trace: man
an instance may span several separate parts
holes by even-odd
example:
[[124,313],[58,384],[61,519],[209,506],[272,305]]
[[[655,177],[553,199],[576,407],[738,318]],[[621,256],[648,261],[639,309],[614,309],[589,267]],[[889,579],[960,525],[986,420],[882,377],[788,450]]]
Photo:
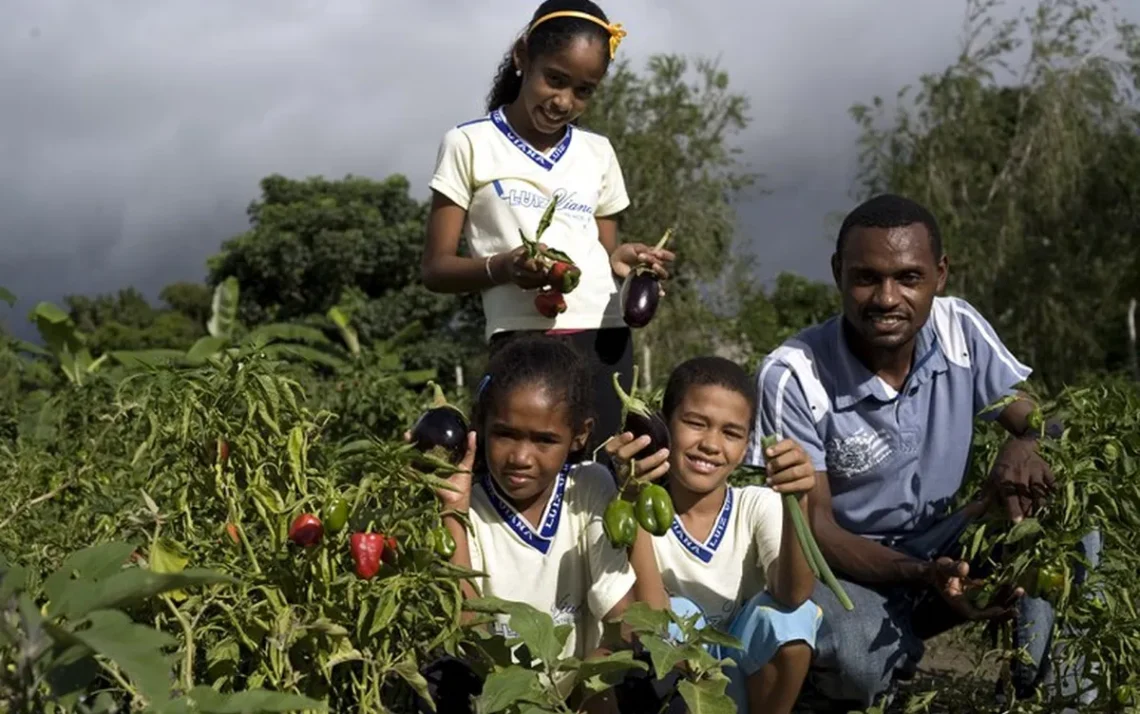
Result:
[[[1052,611],[1046,601],[1024,598],[1021,589],[1006,588],[987,609],[975,609],[964,591],[970,565],[960,559],[957,540],[972,519],[984,513],[989,498],[998,499],[1015,523],[1031,513],[1053,488],[1053,474],[1036,449],[1037,434],[1027,422],[1034,403],[1016,387],[1032,373],[1005,346],[985,318],[963,299],[936,297],[945,287],[948,265],[935,218],[923,207],[899,195],[880,195],[855,208],[841,226],[831,267],[842,298],[842,314],[798,333],[764,360],[758,378],[762,397],[757,409],[757,426],[747,462],[763,464],[759,438],[766,433],[797,439],[811,456],[819,477],[809,499],[812,526],[821,549],[856,607],[846,612],[829,589],[818,582],[812,598],[825,610],[810,681],[821,694],[866,708],[896,680],[913,674],[924,652],[923,641],[962,622],[1006,617],[1020,611],[1018,634],[1039,665],[1051,635]],[[949,513],[968,470],[974,418],[996,419],[1010,434],[993,467],[989,493],[955,513]],[[1039,667],[1023,667],[1012,674],[1022,693],[1037,685]],[[1004,398],[1012,398],[1005,406],[982,413]]]

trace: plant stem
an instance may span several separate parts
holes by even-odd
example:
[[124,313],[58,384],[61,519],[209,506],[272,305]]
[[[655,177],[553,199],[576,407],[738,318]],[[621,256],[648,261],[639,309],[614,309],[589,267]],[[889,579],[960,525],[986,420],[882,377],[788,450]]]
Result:
[[163,594],[161,597],[182,627],[185,638],[185,653],[183,663],[183,682],[184,694],[188,694],[194,687],[193,677],[194,643],[193,629],[190,624],[175,605],[169,595]]
[[99,659],[98,663],[103,670],[108,673],[125,692],[129,693],[132,699],[136,704],[145,705],[146,703],[144,699],[130,684],[122,675],[117,668]]

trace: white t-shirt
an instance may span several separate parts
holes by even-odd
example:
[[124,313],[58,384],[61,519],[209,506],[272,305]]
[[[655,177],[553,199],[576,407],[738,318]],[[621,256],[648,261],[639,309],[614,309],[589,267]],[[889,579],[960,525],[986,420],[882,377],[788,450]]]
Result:
[[578,287],[565,297],[567,310],[553,320],[542,316],[534,307],[534,291],[524,291],[512,284],[496,286],[482,293],[487,339],[498,331],[569,329],[593,329],[624,326],[618,298],[619,288],[610,266],[608,253],[600,242],[596,218],[614,215],[629,206],[622,172],[611,143],[606,137],[568,125],[564,138],[547,153],[537,151],[511,128],[501,110],[495,110],[485,117],[453,127],[443,137],[430,187],[468,211],[463,233],[475,257],[482,258],[522,246],[519,230],[533,240],[541,217],[553,196],[560,205],[540,242],[567,253],[583,272]]
[[668,534],[653,539],[655,555],[668,594],[689,598],[701,608],[708,624],[726,628],[741,605],[766,587],[768,569],[779,553],[783,526],[783,505],[780,496],[769,488],[760,485],[728,488],[724,503],[708,539],[702,542],[689,535],[677,515]]
[[[602,618],[632,589],[636,579],[626,551],[612,546],[604,533],[603,516],[606,506],[617,494],[610,471],[597,463],[586,462],[560,473],[543,515],[540,528],[535,529],[512,507],[488,475],[478,481],[473,488],[469,516],[474,535],[470,540],[472,567],[490,574],[477,582],[483,594],[530,605],[551,615],[555,625],[572,624],[575,628],[565,644],[562,655],[582,658],[598,647],[603,629]],[[496,631],[511,637],[507,617],[500,616]]]

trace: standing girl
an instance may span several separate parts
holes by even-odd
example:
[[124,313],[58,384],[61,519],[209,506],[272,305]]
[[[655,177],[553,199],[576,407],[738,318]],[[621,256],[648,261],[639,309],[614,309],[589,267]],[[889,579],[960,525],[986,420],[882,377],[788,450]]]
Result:
[[[450,129],[443,137],[431,183],[432,199],[422,263],[423,284],[430,290],[443,293],[481,292],[491,354],[519,333],[538,332],[563,336],[589,355],[595,385],[592,396],[598,421],[590,447],[614,434],[620,422],[620,404],[612,388],[612,373],[620,372],[627,390],[632,380],[632,337],[621,316],[618,282],[639,264],[648,264],[664,279],[674,254],[638,243],[618,244],[616,216],[630,205],[618,160],[609,139],[575,126],[605,75],[624,31],[589,0],[548,0],[539,6],[526,30],[505,57],[488,98],[488,114]],[[581,270],[580,284],[565,296],[565,311],[550,319],[537,310],[534,291],[554,282],[543,267],[529,256],[518,232],[532,239],[543,212],[552,200],[558,204],[552,224],[542,237],[543,245],[565,252]],[[459,255],[461,238],[466,238],[470,256]]]
[[[603,513],[617,491],[609,470],[593,462],[568,463],[585,447],[592,424],[592,387],[585,359],[570,344],[539,334],[510,342],[491,359],[476,399],[473,422],[486,466],[472,471],[476,446],[475,431],[469,437],[467,455],[450,481],[457,491],[439,490],[445,525],[457,543],[451,563],[489,574],[478,581],[482,594],[525,603],[551,615],[556,625],[573,625],[561,656],[585,659],[601,648],[602,622],[619,618],[635,597],[635,574],[626,551],[612,546],[604,533]],[[428,669],[427,678],[440,712],[466,712],[469,696],[482,688],[477,678],[462,662],[448,660]],[[634,551],[652,561],[651,544],[641,538]],[[505,617],[494,626],[499,633],[510,635]],[[471,583],[463,582],[464,597],[476,595]],[[603,706],[605,700],[594,700],[592,706]],[[463,524],[463,515],[470,521],[470,530]]]
[[[669,532],[652,540],[659,573],[642,568],[637,572],[644,591],[666,590],[672,610],[682,615],[700,614],[705,623],[728,632],[743,643],[743,650],[717,649],[716,656],[732,658],[738,666],[727,670],[732,682],[728,690],[741,713],[787,714],[791,711],[807,674],[822,612],[809,598],[816,581],[799,545],[790,517],[786,519],[780,493],[797,493],[806,516],[806,494],[814,486],[814,468],[802,446],[787,438],[764,452],[769,485],[731,487],[729,477],[742,461],[748,445],[756,398],[755,384],[739,365],[720,357],[699,357],[680,364],[670,376],[663,398],[663,415],[669,425],[671,447],[635,462],[636,473],[651,481],[662,477],[678,512]],[[649,443],[626,432],[606,444],[615,464],[626,469],[630,459]],[[622,699],[645,699],[635,694]]]

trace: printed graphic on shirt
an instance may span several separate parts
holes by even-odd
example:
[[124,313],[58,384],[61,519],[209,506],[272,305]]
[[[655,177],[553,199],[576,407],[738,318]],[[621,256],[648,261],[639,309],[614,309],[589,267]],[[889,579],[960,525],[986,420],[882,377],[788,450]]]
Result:
[[828,441],[826,447],[826,456],[827,472],[831,477],[848,479],[868,472],[886,461],[892,453],[889,443],[879,433],[861,428],[847,437],[837,436]]

